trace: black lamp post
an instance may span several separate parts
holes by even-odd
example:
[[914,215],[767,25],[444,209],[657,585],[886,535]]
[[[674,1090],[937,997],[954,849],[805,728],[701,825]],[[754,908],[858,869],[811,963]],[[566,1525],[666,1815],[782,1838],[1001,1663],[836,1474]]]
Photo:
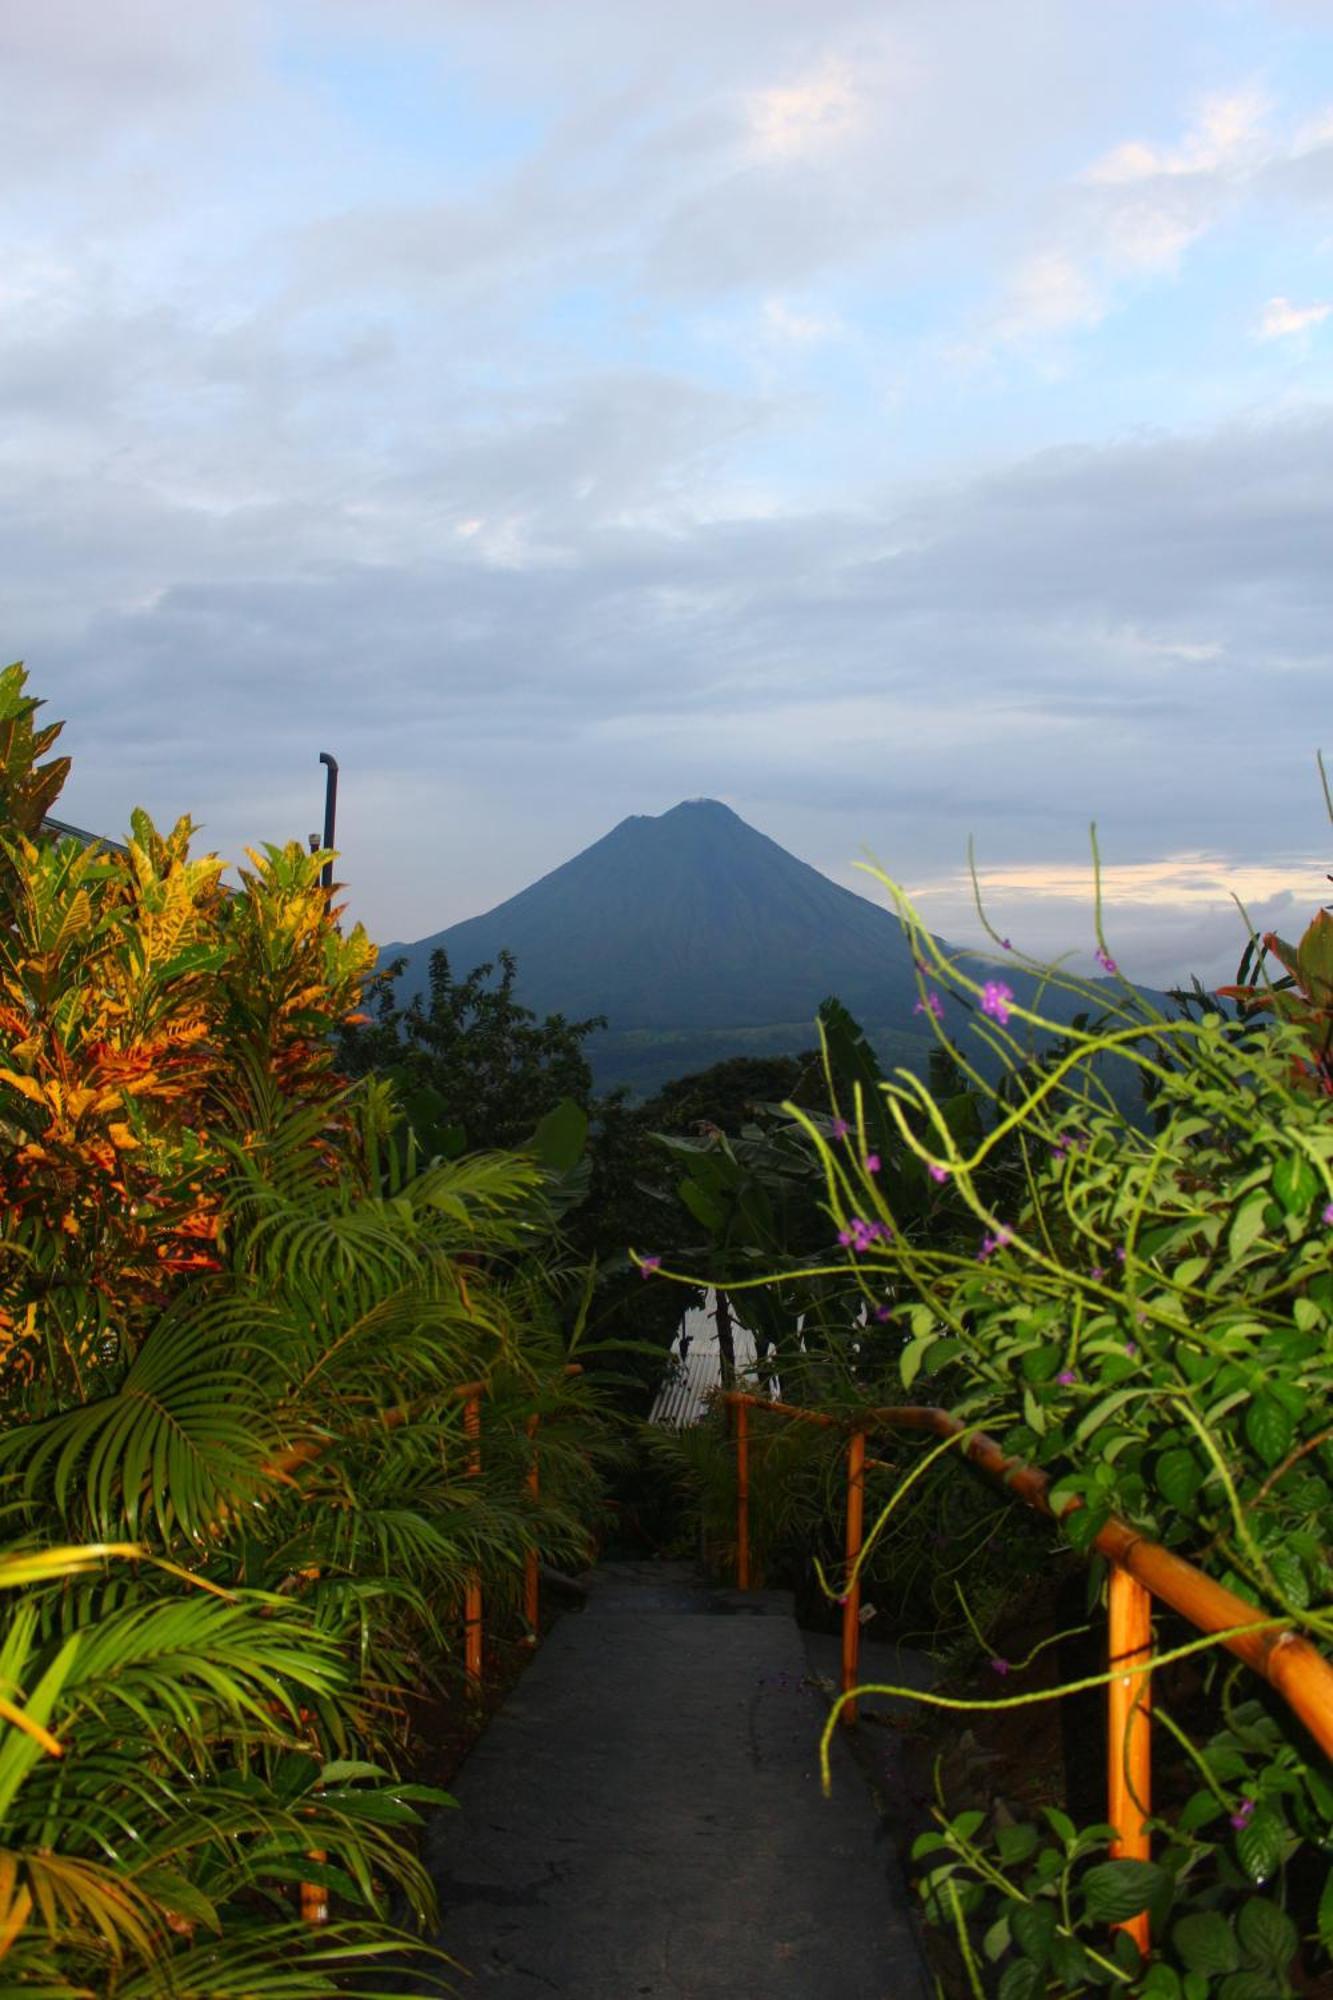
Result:
[[[327,767],[325,813],[322,847],[329,851],[334,847],[338,773],[338,762],[330,753],[323,752],[319,754],[319,762]],[[322,887],[331,891],[333,878],[333,865],[331,860],[325,863],[321,877]]]

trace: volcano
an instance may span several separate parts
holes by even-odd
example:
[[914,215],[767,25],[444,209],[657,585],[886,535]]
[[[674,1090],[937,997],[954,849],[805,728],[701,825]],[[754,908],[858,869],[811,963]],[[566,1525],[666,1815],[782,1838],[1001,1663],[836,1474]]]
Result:
[[[835,994],[862,1025],[884,1064],[922,1069],[933,1037],[916,1009],[919,997],[909,940],[896,915],[834,883],[714,799],[684,800],[660,816],[631,815],[592,845],[497,907],[416,942],[386,946],[381,961],[406,960],[399,996],[426,991],[431,953],[442,947],[457,979],[508,950],[517,962],[516,997],[539,1015],[607,1016],[608,1027],[585,1045],[599,1089],[621,1083],[642,1092],[731,1056],[795,1053],[815,1046],[814,1019],[821,1000]],[[1006,976],[1020,994],[1031,989],[1025,974],[1006,968]],[[1073,1012],[1065,996],[1047,996],[1046,1011]],[[976,969],[985,961],[944,948]]]

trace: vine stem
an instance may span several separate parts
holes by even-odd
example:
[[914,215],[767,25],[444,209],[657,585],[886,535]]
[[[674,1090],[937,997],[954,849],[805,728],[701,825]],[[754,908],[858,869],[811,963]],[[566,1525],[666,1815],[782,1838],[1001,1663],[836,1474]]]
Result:
[[1210,1633],[1142,1661],[1117,1663],[1114,1668],[1052,1687],[1013,1696],[983,1699],[946,1696],[895,1684],[864,1683],[835,1697],[821,1735],[819,1750],[821,1786],[826,1797],[831,1793],[830,1743],[844,1705],[865,1694],[887,1695],[921,1702],[927,1705],[963,1712],[1006,1710],[1031,1705],[1109,1684],[1113,1680],[1151,1674],[1158,1668],[1240,1636],[1264,1630],[1292,1630],[1295,1621],[1287,1617],[1268,1617]]

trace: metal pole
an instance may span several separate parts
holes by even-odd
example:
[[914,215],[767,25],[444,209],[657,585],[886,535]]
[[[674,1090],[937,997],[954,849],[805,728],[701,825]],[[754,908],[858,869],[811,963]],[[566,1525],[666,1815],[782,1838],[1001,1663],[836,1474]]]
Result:
[[[1146,1821],[1151,1810],[1150,1675],[1123,1673],[1108,1683],[1108,1820],[1116,1834],[1110,1850],[1114,1858],[1150,1859],[1150,1841]],[[1117,1563],[1109,1568],[1108,1599],[1108,1666],[1132,1666],[1151,1656],[1151,1593]],[[1125,1929],[1143,1954],[1149,1950],[1149,1918],[1146,1909],[1117,1927]]]
[[[322,752],[319,756],[319,762],[327,767],[324,827],[322,844],[325,851],[334,848],[338,775],[338,762],[330,753]],[[321,878],[322,886],[327,890],[331,889],[333,880],[332,861],[325,863]]]
[[[848,1482],[845,1549],[846,1571],[842,1631],[842,1692],[846,1693],[858,1683],[860,1628],[860,1584],[856,1569],[862,1546],[864,1495],[865,1433],[857,1429],[849,1437],[847,1454]],[[841,1721],[849,1727],[857,1721],[857,1703],[848,1700],[841,1711]]]

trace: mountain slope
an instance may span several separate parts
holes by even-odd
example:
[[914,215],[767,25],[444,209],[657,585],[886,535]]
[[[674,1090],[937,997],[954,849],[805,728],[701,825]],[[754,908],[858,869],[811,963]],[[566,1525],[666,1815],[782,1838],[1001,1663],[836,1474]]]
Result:
[[629,817],[593,845],[498,907],[409,946],[389,946],[383,956],[406,956],[405,993],[424,988],[431,951],[442,946],[459,977],[508,948],[517,959],[517,997],[542,1013],[607,1014],[612,1031],[753,1029],[812,1020],[820,1000],[833,991],[868,1022],[911,1021],[916,992],[910,952],[896,917],[824,877],[714,800],[682,802],[659,817]]
[[[599,1089],[623,1083],[645,1096],[673,1077],[696,1072],[731,1056],[794,1053],[815,1046],[814,1016],[822,999],[835,994],[860,1022],[884,1065],[923,1070],[934,1035],[917,1010],[918,988],[906,935],[894,914],[833,883],[715,801],[693,799],[657,817],[635,816],[506,902],[414,944],[386,946],[380,960],[406,959],[400,997],[426,990],[431,953],[442,946],[458,979],[509,949],[517,964],[516,996],[539,1015],[607,1016],[608,1029],[589,1038],[587,1052]],[[984,1071],[994,1071],[995,1060],[972,1043],[960,1002],[944,989],[945,1030],[963,1039]],[[1040,1008],[1049,1020],[1070,1021],[1090,1000],[1046,988]],[[1029,1005],[1037,992],[1032,976],[1008,961],[998,973]],[[990,960],[946,946],[948,954],[982,980],[994,974]],[[1093,981],[1090,992],[1119,993],[1116,983]]]

